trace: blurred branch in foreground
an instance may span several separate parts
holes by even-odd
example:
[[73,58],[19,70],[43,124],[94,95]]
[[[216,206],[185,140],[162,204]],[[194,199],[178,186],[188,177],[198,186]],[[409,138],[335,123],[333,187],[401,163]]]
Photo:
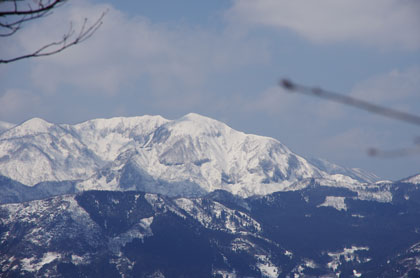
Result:
[[369,148],[367,152],[369,156],[372,156],[384,158],[394,158],[420,154],[420,147],[416,147],[418,148],[406,148],[390,150],[385,150],[387,151],[377,149],[375,148]]
[[405,148],[390,150],[386,151],[373,148],[368,149],[368,155],[386,158],[391,158],[407,156],[416,154],[420,154],[420,137],[416,137],[414,141],[415,147],[409,148]]
[[333,92],[328,91],[318,88],[309,87],[297,84],[287,79],[280,80],[280,86],[281,86],[291,92],[296,92],[308,95],[316,96],[322,98],[348,105],[370,112],[398,120],[406,122],[420,126],[420,116],[400,111],[390,108],[383,107],[375,104],[370,103],[366,101],[343,95]]
[[[287,79],[282,79],[279,84],[282,87],[291,92],[295,92],[318,97],[351,106],[373,113],[381,115],[386,117],[420,126],[420,116],[397,110],[380,106],[369,102],[348,96],[324,90],[320,88],[309,87],[294,83]],[[420,154],[420,137],[416,137],[414,141],[415,147],[411,148],[405,148],[385,151],[374,148],[368,149],[367,153],[371,156],[387,158],[392,158],[411,155],[414,154]]]

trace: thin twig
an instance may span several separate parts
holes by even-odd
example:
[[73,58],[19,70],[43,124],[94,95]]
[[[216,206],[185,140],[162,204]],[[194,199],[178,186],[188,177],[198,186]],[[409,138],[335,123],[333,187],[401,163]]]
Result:
[[51,10],[57,6],[58,5],[63,3],[68,0],[56,0],[50,3],[49,1],[48,5],[44,6],[40,0],[38,3],[38,8],[34,9],[29,5],[28,9],[24,10],[19,10],[16,3],[17,0],[14,0],[14,10],[6,11],[0,11],[0,17],[9,16],[30,15],[41,13]]
[[[107,11],[104,11],[98,19],[91,25],[86,29],[87,19],[85,19],[79,33],[73,40],[69,41],[70,37],[71,39],[75,33],[71,23],[69,30],[63,37],[60,41],[53,42],[43,46],[37,50],[29,54],[24,55],[17,57],[9,59],[0,59],[0,64],[5,64],[28,58],[35,57],[39,57],[52,55],[60,52],[72,46],[82,42],[89,38],[99,29],[103,22],[103,19]],[[56,46],[61,46],[58,48],[53,49]]]
[[[33,8],[33,6],[29,3],[27,3],[27,8],[24,10],[20,10],[20,7],[18,7],[17,2],[19,0],[13,0],[9,1],[14,3],[14,8],[8,11],[4,11],[0,12],[0,27],[9,30],[0,32],[0,37],[6,37],[11,36],[21,29],[21,25],[26,22],[40,18],[45,17],[51,14],[53,9],[58,7],[62,5],[66,0],[60,0],[48,1],[48,5],[44,5],[42,0],[33,1],[37,4],[37,8]],[[2,1],[0,0],[0,5]]]

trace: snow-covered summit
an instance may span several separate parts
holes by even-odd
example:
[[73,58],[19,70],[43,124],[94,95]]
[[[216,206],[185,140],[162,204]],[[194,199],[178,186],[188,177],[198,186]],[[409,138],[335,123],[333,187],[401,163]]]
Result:
[[0,174],[31,186],[44,181],[81,180],[76,187],[80,190],[96,189],[116,190],[139,189],[172,195],[198,195],[218,189],[222,189],[244,196],[269,193],[281,190],[287,190],[298,181],[316,178],[338,183],[344,185],[357,183],[353,176],[342,173],[329,173],[289,150],[285,145],[272,138],[247,134],[234,130],[222,122],[196,114],[191,113],[175,120],[167,120],[160,116],[120,117],[108,119],[96,119],[73,125],[49,123],[41,119],[35,118],[0,134]]
[[12,128],[10,128],[1,135],[1,139],[5,139],[16,138],[26,136],[32,136],[38,134],[44,133],[48,133],[51,127],[55,126],[54,125],[40,118],[33,118],[23,122],[23,123]]
[[[168,130],[175,136],[189,135],[193,137],[198,136],[221,136],[222,133],[226,134],[227,133],[233,131],[232,129],[225,124],[216,120],[194,113],[189,113],[179,119],[172,121],[166,125],[167,130]],[[237,133],[241,133],[236,131],[235,131]]]

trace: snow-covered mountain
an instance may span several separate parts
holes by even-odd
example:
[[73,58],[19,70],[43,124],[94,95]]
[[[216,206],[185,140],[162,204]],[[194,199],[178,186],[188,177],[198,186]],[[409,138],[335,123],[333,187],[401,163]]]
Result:
[[26,185],[33,186],[41,182],[52,181],[78,181],[76,188],[81,191],[93,189],[106,190],[131,190],[135,189],[175,196],[199,196],[217,189],[221,189],[243,196],[268,193],[296,188],[296,184],[304,180],[316,179],[326,184],[331,183],[346,187],[353,187],[361,183],[374,181],[377,177],[372,174],[355,169],[346,169],[342,171],[328,171],[332,169],[345,169],[331,163],[311,163],[291,151],[276,139],[239,132],[220,122],[200,115],[191,113],[177,120],[167,120],[160,116],[122,117],[107,119],[97,119],[74,125],[49,123],[39,118],[35,118],[7,130],[0,134],[0,174]]
[[77,125],[53,124],[36,117],[20,125],[7,128],[0,135],[0,277],[212,277],[217,278],[262,277],[420,277],[420,175],[395,182],[381,181],[374,175],[359,169],[344,168],[324,160],[314,159],[309,161],[294,153],[275,139],[242,133],[220,122],[195,114],[189,114],[177,120],[168,120],[158,116],[148,116],[91,120]]

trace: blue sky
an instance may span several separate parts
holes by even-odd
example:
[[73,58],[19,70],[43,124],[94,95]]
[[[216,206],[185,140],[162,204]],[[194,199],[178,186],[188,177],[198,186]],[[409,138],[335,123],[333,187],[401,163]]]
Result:
[[[3,58],[25,53],[61,37],[71,21],[77,29],[85,16],[93,22],[103,10],[108,10],[103,25],[90,40],[54,56],[27,60],[0,66],[0,120],[18,123],[33,117],[40,117],[55,123],[75,123],[94,118],[151,114],[174,119],[190,112],[196,112],[225,122],[236,130],[277,138],[295,152],[306,157],[320,157],[347,167],[359,167],[373,172],[386,179],[398,179],[420,172],[420,153],[413,140],[420,135],[419,127],[307,96],[288,94],[277,86],[279,79],[285,77],[304,84],[316,86],[416,114],[420,113],[420,2],[416,0],[345,0],[293,1],[277,0],[195,1],[191,0],[173,1],[126,1],[72,0],[44,19],[28,24],[14,36],[2,40],[0,51]],[[372,147],[384,150],[413,148],[412,155],[388,159],[367,156],[366,150]]]

